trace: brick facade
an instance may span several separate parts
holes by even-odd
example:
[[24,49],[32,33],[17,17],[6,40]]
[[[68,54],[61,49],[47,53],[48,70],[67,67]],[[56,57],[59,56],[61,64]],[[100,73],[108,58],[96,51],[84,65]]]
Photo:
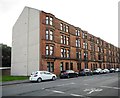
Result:
[[[100,67],[101,68],[108,68],[115,67],[113,68],[120,67],[120,59],[119,61],[120,55],[120,49],[109,43],[105,41],[100,38],[94,36],[86,31],[84,31],[80,28],[69,24],[57,18],[53,15],[52,14],[41,11],[40,14],[40,36],[41,34],[40,47],[41,49],[40,54],[41,58],[40,59],[40,70],[47,70],[48,63],[49,64],[53,64],[53,68],[54,67],[52,72],[58,75],[59,75],[60,71],[60,66],[62,62],[63,66],[63,70],[70,69],[72,69],[76,71],[80,71],[80,70],[85,68],[89,68],[93,70],[96,68]],[[52,30],[53,34],[53,39],[51,40],[46,40],[46,29],[48,30]],[[46,45],[48,45],[48,47],[53,46],[53,55],[46,55]],[[67,57],[61,57],[61,48],[65,49],[65,51],[69,51],[70,57],[66,58]],[[68,44],[66,44],[67,42],[62,44],[61,41],[61,37],[62,35],[65,39],[66,40],[68,38]],[[46,24],[46,17],[48,17],[48,22],[50,22],[50,18],[52,18],[52,25],[48,24]],[[80,47],[76,47],[76,39],[80,40]],[[81,57],[79,58],[76,57],[76,51],[81,52]],[[66,28],[66,31],[61,29],[61,22],[64,30],[64,26],[68,26],[68,33]],[[78,37],[76,34],[76,30],[78,30],[80,31],[80,35]],[[84,48],[83,43],[87,43],[86,49]],[[85,60],[84,53],[85,52],[87,53],[87,57]],[[77,66],[80,65],[82,66]],[[68,69],[67,67],[68,65]],[[53,63],[50,63],[51,62]]]

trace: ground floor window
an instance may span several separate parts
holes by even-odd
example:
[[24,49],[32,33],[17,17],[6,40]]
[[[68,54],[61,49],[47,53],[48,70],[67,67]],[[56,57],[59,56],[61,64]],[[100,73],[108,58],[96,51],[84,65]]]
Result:
[[66,70],[69,70],[69,63],[66,62],[65,66]]
[[79,70],[80,72],[81,68],[81,63],[77,63],[77,70]]
[[87,70],[88,66],[88,63],[85,63],[85,67]]
[[63,62],[61,62],[60,65],[60,71],[63,71],[64,70],[63,66]]
[[54,62],[47,62],[47,71],[52,72],[54,72]]
[[73,70],[73,63],[70,63],[70,70]]

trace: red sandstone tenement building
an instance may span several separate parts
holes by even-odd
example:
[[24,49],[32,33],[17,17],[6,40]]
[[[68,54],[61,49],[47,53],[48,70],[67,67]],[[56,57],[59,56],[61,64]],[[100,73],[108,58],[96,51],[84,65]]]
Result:
[[105,41],[100,38],[88,33],[89,32],[85,31],[78,27],[76,27],[66,22],[55,17],[53,14],[44,12],[45,11],[40,11],[36,9],[25,7],[22,13],[21,14],[13,27],[12,48],[12,58],[11,75],[30,75],[32,71],[41,70],[47,70],[56,74],[59,75],[61,70],[66,70],[70,69],[76,71],[80,71],[81,69],[88,68],[93,70],[96,68],[103,68],[120,67],[120,48],[117,47]]

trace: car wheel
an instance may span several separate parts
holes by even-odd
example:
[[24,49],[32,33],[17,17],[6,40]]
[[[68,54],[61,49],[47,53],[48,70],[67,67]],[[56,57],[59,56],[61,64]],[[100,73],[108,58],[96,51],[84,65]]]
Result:
[[43,80],[40,78],[38,78],[37,81],[39,83]]
[[55,80],[55,76],[53,76],[52,78],[53,82]]

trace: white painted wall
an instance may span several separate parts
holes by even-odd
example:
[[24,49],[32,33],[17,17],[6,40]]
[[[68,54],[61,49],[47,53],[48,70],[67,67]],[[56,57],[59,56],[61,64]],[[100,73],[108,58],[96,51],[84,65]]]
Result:
[[40,49],[39,46],[40,45],[39,43],[40,39],[39,30],[40,32],[39,28],[39,24],[40,20],[39,15],[40,11],[27,7],[25,7],[23,11],[19,17],[17,21],[13,27],[12,42],[12,50],[11,67],[11,75],[25,75],[23,76],[29,75],[34,71],[39,70],[39,62],[40,56],[39,58],[40,54],[39,56]]

